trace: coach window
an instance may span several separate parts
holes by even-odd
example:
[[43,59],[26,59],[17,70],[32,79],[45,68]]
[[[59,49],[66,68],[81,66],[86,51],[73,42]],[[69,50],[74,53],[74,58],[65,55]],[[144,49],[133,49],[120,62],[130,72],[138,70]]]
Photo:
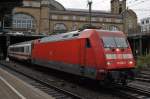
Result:
[[24,52],[24,47],[17,48],[20,50],[17,52]]
[[26,49],[26,51],[24,52],[28,53],[29,51],[29,46],[25,47]]

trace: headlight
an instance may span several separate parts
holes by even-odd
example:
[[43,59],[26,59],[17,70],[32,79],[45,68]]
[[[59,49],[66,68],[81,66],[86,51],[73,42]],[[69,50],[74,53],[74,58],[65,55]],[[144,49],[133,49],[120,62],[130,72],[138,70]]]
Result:
[[107,62],[108,67],[110,64],[111,66],[111,62]]
[[133,61],[129,61],[129,64],[133,64]]

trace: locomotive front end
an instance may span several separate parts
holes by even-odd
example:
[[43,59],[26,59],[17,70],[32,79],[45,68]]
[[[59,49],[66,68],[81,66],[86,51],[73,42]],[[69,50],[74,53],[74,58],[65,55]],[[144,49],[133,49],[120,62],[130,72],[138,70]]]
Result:
[[106,33],[101,35],[102,40],[103,44],[106,64],[106,69],[107,73],[106,78],[114,82],[118,82],[124,84],[126,84],[127,80],[132,79],[134,78],[134,74],[133,70],[135,66],[135,61],[133,56],[132,51],[126,37],[125,36],[122,32],[116,32],[118,33],[112,32],[108,33]]

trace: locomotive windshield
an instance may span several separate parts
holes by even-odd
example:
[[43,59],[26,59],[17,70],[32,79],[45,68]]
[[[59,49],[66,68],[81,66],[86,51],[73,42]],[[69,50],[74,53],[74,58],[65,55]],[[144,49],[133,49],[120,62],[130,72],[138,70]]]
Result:
[[128,44],[126,38],[114,37],[102,37],[102,38],[104,45],[105,48],[115,48],[113,47],[118,48],[127,48],[128,46]]

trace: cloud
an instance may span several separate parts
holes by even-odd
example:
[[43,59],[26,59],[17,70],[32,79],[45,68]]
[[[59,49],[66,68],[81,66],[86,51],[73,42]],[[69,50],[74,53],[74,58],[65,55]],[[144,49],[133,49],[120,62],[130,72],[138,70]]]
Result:
[[73,8],[86,9],[87,7],[87,0],[55,0],[61,3],[65,8]]
[[[88,1],[89,0],[55,0],[59,2],[64,6],[66,7],[64,8],[73,8],[84,9],[88,9],[88,3],[87,5]],[[109,10],[110,8],[110,0],[91,0],[93,1],[92,8],[95,10]]]

